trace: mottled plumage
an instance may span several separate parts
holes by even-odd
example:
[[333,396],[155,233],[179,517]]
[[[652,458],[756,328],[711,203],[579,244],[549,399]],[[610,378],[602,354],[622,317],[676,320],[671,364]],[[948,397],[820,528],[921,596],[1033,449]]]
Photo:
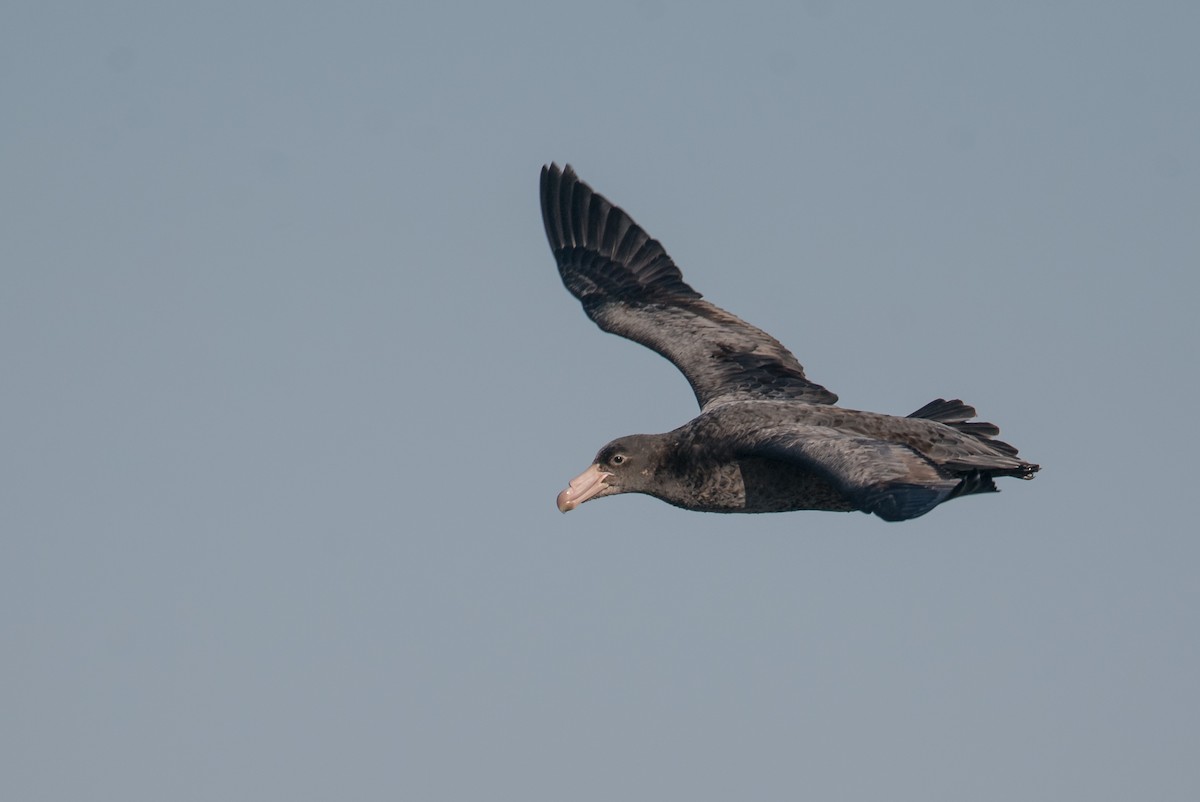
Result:
[[1018,458],[1016,448],[993,438],[1000,431],[992,424],[970,420],[976,411],[960,401],[936,399],[905,418],[836,407],[837,395],[808,379],[796,358],[774,338],[707,301],[687,284],[666,251],[626,214],[579,180],[572,169],[551,164],[541,171],[541,200],[545,231],[564,283],[598,327],[645,345],[671,361],[686,376],[702,409],[697,417],[670,433],[621,437],[602,448],[592,466],[559,495],[558,505],[565,512],[592,498],[626,492],[643,492],[683,508],[714,512],[772,512],[807,509],[872,512],[889,521],[913,518],[958,495],[995,491],[995,476],[1032,477],[1039,467]]

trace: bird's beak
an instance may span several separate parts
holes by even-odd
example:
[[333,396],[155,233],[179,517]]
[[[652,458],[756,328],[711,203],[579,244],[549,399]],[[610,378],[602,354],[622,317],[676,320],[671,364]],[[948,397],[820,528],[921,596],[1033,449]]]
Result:
[[604,480],[613,474],[602,471],[598,464],[593,464],[584,472],[569,482],[569,486],[557,496],[557,506],[560,511],[565,513],[610,488]]

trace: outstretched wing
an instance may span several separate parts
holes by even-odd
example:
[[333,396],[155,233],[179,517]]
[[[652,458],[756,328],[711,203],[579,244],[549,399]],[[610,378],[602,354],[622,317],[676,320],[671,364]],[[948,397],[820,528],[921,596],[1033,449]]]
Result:
[[645,345],[671,361],[687,378],[702,409],[732,400],[761,399],[793,399],[815,404],[835,404],[838,396],[806,378],[803,367],[788,350],[768,334],[708,302],[684,281],[681,272],[658,241],[652,239],[624,212],[579,180],[570,166],[560,169],[552,163],[541,172],[541,206],[547,236],[566,288],[581,301],[586,314],[604,330]]
[[796,463],[823,476],[860,509],[890,521],[906,520],[923,515],[953,495],[962,479],[945,475],[934,463],[909,446],[819,426],[801,425],[750,430],[739,433],[735,447],[737,453]]

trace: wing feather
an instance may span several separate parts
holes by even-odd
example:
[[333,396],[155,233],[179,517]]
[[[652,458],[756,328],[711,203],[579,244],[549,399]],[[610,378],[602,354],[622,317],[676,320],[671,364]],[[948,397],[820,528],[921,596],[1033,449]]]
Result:
[[764,428],[742,433],[737,446],[740,453],[797,463],[821,474],[861,509],[889,521],[905,520],[921,516],[952,496],[960,482],[960,478],[946,475],[930,460],[906,445],[816,426],[792,426],[784,428]]

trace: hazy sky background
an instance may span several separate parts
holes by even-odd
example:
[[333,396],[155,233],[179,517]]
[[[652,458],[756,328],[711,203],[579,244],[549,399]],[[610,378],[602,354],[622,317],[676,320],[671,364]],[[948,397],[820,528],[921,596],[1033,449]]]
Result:
[[[690,3],[648,0],[634,3],[12,3],[0,27],[0,796],[7,800],[997,800],[1194,800],[1200,792],[1200,540],[1194,516],[1200,232],[1200,5],[1192,3]],[[536,191],[539,167],[564,160],[661,240],[697,290],[781,339],[846,406],[905,414],[939,395],[966,399],[1044,472],[900,525],[857,514],[700,515],[631,495],[559,515],[553,497],[612,436],[677,427],[697,411],[683,377],[651,351],[597,331],[561,285],[543,236]]]

